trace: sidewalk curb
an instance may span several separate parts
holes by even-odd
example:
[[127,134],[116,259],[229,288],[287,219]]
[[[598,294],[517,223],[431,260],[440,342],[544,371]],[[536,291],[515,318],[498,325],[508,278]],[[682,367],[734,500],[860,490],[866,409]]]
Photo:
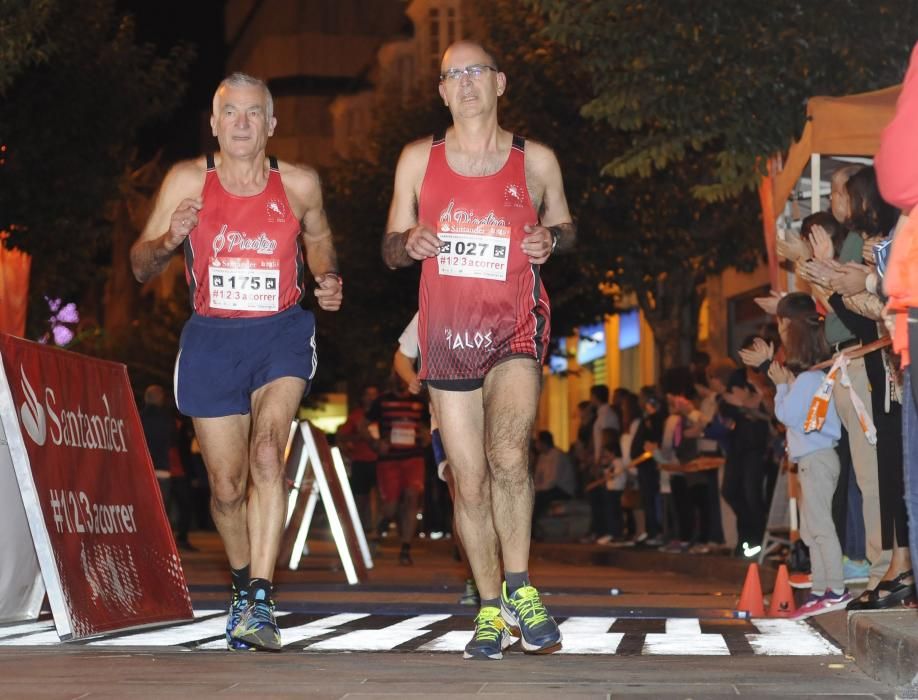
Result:
[[914,687],[918,678],[918,614],[915,610],[898,609],[884,612],[858,612],[849,614],[847,623],[848,629],[847,652],[863,672],[877,680],[896,687]]

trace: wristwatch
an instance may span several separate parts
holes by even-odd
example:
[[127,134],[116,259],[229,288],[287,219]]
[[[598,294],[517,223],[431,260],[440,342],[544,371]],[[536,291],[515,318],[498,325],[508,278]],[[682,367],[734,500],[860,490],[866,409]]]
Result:
[[556,227],[553,226],[548,229],[551,235],[552,239],[551,253],[553,253],[557,247],[561,234],[560,230]]

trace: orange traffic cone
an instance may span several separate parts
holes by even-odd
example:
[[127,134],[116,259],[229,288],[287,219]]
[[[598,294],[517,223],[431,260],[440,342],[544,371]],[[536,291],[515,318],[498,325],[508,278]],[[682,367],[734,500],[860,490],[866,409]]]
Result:
[[790,585],[788,571],[786,565],[781,564],[777,576],[774,590],[772,594],[768,611],[768,616],[773,618],[776,617],[784,618],[789,617],[796,612],[796,608],[792,589]]
[[760,580],[758,565],[752,562],[749,566],[739,602],[736,611],[745,612],[751,617],[760,618],[765,616],[763,597]]

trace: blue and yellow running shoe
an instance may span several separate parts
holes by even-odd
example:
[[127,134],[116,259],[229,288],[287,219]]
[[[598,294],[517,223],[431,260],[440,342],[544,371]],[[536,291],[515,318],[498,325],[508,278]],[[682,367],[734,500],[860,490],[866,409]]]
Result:
[[504,649],[511,645],[513,641],[510,636],[508,628],[501,616],[501,611],[498,607],[489,606],[481,608],[475,619],[475,629],[472,639],[465,647],[464,658],[469,659],[484,660],[489,659],[498,660],[502,659]]
[[226,628],[226,635],[227,649],[235,651],[249,651],[254,649],[251,645],[233,638],[232,633],[235,628],[238,624],[243,614],[248,607],[247,591],[244,590],[240,591],[234,585],[232,588],[232,596],[229,607]]
[[236,641],[244,643],[261,650],[278,651],[282,649],[280,632],[274,616],[274,603],[270,600],[253,600],[244,611],[232,632],[232,638]]
[[506,582],[503,583],[501,599],[501,614],[514,636],[520,636],[523,649],[526,653],[539,654],[553,653],[561,648],[562,634],[556,622],[549,614],[541,600],[537,589],[530,585],[523,586],[508,597]]

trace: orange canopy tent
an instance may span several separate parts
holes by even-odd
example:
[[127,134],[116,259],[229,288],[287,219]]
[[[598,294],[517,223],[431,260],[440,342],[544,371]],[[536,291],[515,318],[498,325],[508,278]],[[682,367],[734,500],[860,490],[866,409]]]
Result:
[[[894,115],[896,102],[901,91],[901,84],[884,89],[840,97],[812,97],[807,104],[807,122],[800,139],[792,145],[779,171],[776,159],[769,161],[768,173],[759,185],[771,284],[774,289],[778,289],[777,257],[775,250],[778,218],[783,214],[788,198],[807,166],[811,166],[813,181],[817,182],[819,175],[818,159],[820,155],[872,156],[878,151],[882,131]],[[813,186],[814,197],[818,197],[819,187]]]

